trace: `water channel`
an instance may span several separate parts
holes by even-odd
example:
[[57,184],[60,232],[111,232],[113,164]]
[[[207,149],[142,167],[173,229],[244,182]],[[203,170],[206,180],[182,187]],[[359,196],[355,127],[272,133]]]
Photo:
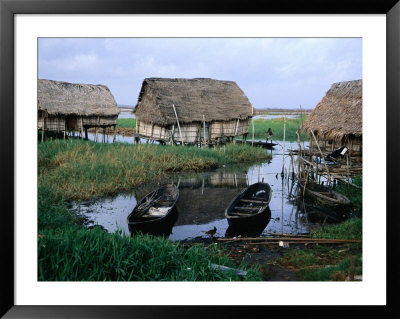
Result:
[[[262,180],[270,184],[273,192],[269,206],[271,214],[265,225],[259,225],[263,229],[258,229],[256,235],[266,236],[272,233],[297,234],[306,234],[322,220],[311,220],[310,216],[303,211],[294,198],[297,190],[296,185],[289,176],[289,174],[281,175],[283,164],[283,142],[278,141],[278,145],[272,150],[264,150],[272,155],[272,159],[259,163],[249,165],[229,166],[212,171],[188,174],[177,174],[168,176],[162,183],[174,183],[179,186],[180,195],[176,205],[178,214],[169,234],[169,238],[174,241],[190,240],[209,236],[204,233],[215,226],[217,231],[214,237],[223,237],[232,235],[229,231],[227,221],[224,216],[224,211],[236,194],[247,186]],[[98,225],[110,232],[121,231],[129,235],[127,218],[139,200],[147,194],[157,188],[157,184],[148,184],[129,193],[124,193],[114,197],[109,197],[83,202],[76,202],[71,204],[71,209],[81,214],[89,221],[88,226]],[[291,158],[287,155],[290,148],[297,149],[297,143],[285,143],[286,152],[283,170],[287,173],[291,164]],[[322,222],[327,222],[326,217]]]

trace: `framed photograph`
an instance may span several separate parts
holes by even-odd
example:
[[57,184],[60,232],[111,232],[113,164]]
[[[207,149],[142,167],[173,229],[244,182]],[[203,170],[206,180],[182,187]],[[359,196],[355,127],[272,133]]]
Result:
[[[3,241],[1,315],[7,318],[118,317],[201,317],[246,316],[249,311],[278,315],[283,312],[298,316],[309,315],[309,311],[331,311],[346,316],[370,312],[386,317],[399,313],[395,300],[394,252],[398,241],[394,228],[397,223],[394,191],[399,157],[396,150],[399,114],[399,26],[400,6],[397,1],[346,1],[345,5],[331,0],[317,5],[311,1],[259,4],[188,3],[181,1],[73,1],[0,1],[1,37],[0,112],[3,176]],[[98,157],[91,163],[90,159],[57,175],[43,174],[43,166],[50,171],[69,162],[68,155],[57,154],[57,163],[49,161],[55,149],[37,149],[45,139],[91,139],[96,141],[139,142],[177,145],[194,144],[201,148],[213,145],[225,156],[230,150],[227,142],[265,143],[255,133],[254,121],[247,120],[276,105],[285,96],[285,105],[293,105],[300,99],[299,111],[306,112],[321,104],[322,115],[314,117],[314,122],[322,131],[325,116],[333,106],[332,95],[362,93],[362,114],[361,137],[352,139],[350,154],[362,153],[362,249],[354,260],[353,268],[362,263],[361,280],[350,281],[338,271],[334,280],[290,279],[291,272],[272,278],[238,280],[241,270],[211,263],[218,277],[189,277],[194,279],[156,279],[135,273],[127,276],[123,267],[112,266],[113,276],[94,276],[91,268],[83,275],[59,277],[46,274],[39,259],[44,260],[52,267],[65,269],[70,260],[63,257],[62,247],[72,234],[52,232],[50,214],[38,221],[38,207],[60,192],[78,203],[73,209],[86,212],[81,215],[113,233],[120,226],[99,217],[112,209],[109,202],[78,204],[96,195],[121,194],[122,183],[96,181],[85,194],[78,181],[90,165],[96,165],[104,176],[122,176],[118,171],[109,172]],[[248,215],[262,197],[239,197],[245,205],[230,201],[241,188],[282,180],[282,195],[276,208],[268,195],[269,208],[276,211],[282,200],[282,217],[268,219],[269,232],[281,236],[280,249],[286,248],[302,235],[302,230],[292,231],[284,211],[284,172],[300,174],[291,163],[283,161],[282,178],[271,174],[261,165],[248,168],[243,176],[237,170],[228,170],[194,180],[193,176],[172,178],[167,180],[193,201],[217,183],[224,194],[216,194],[213,209],[224,211],[229,204],[233,211]],[[229,223],[215,223],[204,214],[193,229],[202,242],[212,243],[206,249],[213,250],[218,240],[239,240],[226,209]],[[291,152],[290,143],[297,144],[286,135],[286,126],[292,115],[285,112],[283,140],[273,128],[265,129],[266,141]],[[135,209],[141,209],[163,189],[159,184],[147,182],[150,186],[135,193]],[[87,98],[88,94],[102,102],[104,109],[89,106],[64,114],[63,102]],[[331,139],[321,141],[312,135],[316,152],[323,146],[330,149],[333,163],[336,155],[345,159],[348,148],[342,148]],[[267,55],[265,60],[286,61],[280,65],[264,64],[265,72],[256,61],[262,54],[261,47],[279,48],[279,57]],[[125,112],[130,126],[132,109],[135,105],[135,127],[117,130],[116,118]],[[185,241],[192,244],[187,227],[176,227],[171,241]],[[180,105],[174,91],[190,90],[190,95],[179,98],[196,105],[197,113]],[[155,214],[162,213],[167,201],[175,206],[178,195],[168,187],[162,208],[153,209]],[[201,105],[215,102],[218,98],[230,108],[208,112]],[[307,84],[322,92],[319,96],[307,99],[301,90]],[[171,107],[166,111],[157,109],[151,102],[155,95]],[[321,82],[312,73],[312,63],[327,71]],[[248,247],[232,250],[233,255],[259,250],[253,243]],[[72,247],[83,257],[93,248],[89,245]],[[118,254],[117,246],[127,244],[110,238],[100,240],[110,241],[114,254]],[[71,75],[83,70],[94,76],[77,80]],[[119,203],[124,223],[127,215],[124,206],[125,194]],[[59,254],[53,259],[42,254],[45,248]],[[350,124],[353,113],[341,114],[344,122]],[[132,52],[125,61],[115,50]],[[76,185],[66,183],[74,173],[78,176]],[[193,209],[193,203],[180,201],[178,210],[184,206]],[[270,106],[261,98],[267,94],[278,97],[269,99]],[[140,171],[152,173],[150,166],[144,164]],[[129,218],[125,231],[130,233],[133,223]],[[132,156],[122,148],[117,150],[121,156]],[[129,79],[129,72],[140,74],[140,78]],[[45,235],[41,231],[42,223],[49,223]],[[235,114],[229,120],[222,116],[228,111]],[[200,259],[185,267],[188,272]],[[64,77],[57,76],[57,70],[63,70]],[[125,180],[137,178],[125,173]],[[88,92],[85,97],[77,96],[83,91]],[[225,186],[225,179],[235,187]],[[206,92],[214,92],[215,96],[206,96]],[[78,152],[85,153],[83,143]],[[98,215],[89,216],[91,209]],[[350,99],[356,108],[358,102]]]

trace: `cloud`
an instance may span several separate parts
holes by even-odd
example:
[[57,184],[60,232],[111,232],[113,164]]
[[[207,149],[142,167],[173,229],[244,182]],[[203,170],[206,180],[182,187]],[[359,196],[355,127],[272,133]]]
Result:
[[118,103],[123,104],[135,104],[144,77],[207,77],[224,80],[232,80],[238,83],[255,107],[261,107],[269,105],[284,107],[290,107],[302,103],[311,107],[317,103],[333,82],[362,78],[362,39],[343,38],[111,38],[74,38],[68,39],[47,38],[39,40],[39,77],[82,83],[102,83],[110,87]]

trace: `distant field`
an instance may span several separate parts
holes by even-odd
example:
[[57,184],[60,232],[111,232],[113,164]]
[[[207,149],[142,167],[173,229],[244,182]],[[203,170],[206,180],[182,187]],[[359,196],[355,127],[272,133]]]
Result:
[[313,109],[287,109],[271,108],[267,108],[265,109],[254,109],[254,113],[255,115],[259,115],[274,114],[274,115],[279,114],[287,114],[285,115],[294,114],[302,114],[307,115],[312,112]]

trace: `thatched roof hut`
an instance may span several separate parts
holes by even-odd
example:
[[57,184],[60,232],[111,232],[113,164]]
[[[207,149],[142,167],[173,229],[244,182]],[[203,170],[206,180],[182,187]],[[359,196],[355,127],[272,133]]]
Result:
[[108,88],[104,85],[79,84],[42,79],[38,79],[37,94],[38,124],[38,129],[42,131],[42,139],[45,131],[64,132],[64,138],[67,131],[79,131],[83,136],[83,129],[85,129],[87,139],[87,128],[96,127],[96,139],[97,137],[97,128],[115,126],[119,111],[116,101]]
[[119,112],[116,102],[108,87],[104,85],[78,84],[65,82],[48,80],[42,79],[38,79],[38,86],[37,90],[38,96],[38,109],[45,112],[50,115],[57,116],[65,116],[69,115],[84,116],[118,116]]
[[[152,131],[154,131],[154,125],[158,128],[170,130],[178,121],[181,126],[192,126],[193,132],[199,128],[199,125],[208,125],[207,130],[211,129],[209,137],[212,139],[223,136],[234,136],[243,134],[247,130],[248,120],[252,115],[252,106],[248,99],[236,83],[232,81],[224,81],[205,78],[184,79],[180,78],[175,79],[165,78],[146,78],[143,82],[142,86],[134,112],[137,119],[145,125],[152,124]],[[201,139],[200,135],[192,133],[190,138],[184,140],[188,142],[193,142],[196,138]],[[219,134],[212,127],[212,124],[220,123]],[[142,129],[141,135],[152,137],[154,132],[150,136],[149,132],[145,133]],[[231,126],[230,132],[222,132],[228,128],[227,124]],[[165,133],[160,133],[162,140]],[[168,140],[168,134],[166,134],[164,139]]]
[[361,157],[362,151],[362,80],[349,81],[334,83],[303,124],[301,130],[306,132],[310,135],[311,147],[313,147],[315,137],[320,149],[327,151],[333,151],[343,146],[349,149],[351,156]]
[[309,133],[312,131],[319,141],[327,141],[329,145],[332,149],[341,144],[347,144],[355,142],[359,145],[358,150],[361,151],[362,129],[362,80],[349,81],[334,83],[303,124],[301,129]]

